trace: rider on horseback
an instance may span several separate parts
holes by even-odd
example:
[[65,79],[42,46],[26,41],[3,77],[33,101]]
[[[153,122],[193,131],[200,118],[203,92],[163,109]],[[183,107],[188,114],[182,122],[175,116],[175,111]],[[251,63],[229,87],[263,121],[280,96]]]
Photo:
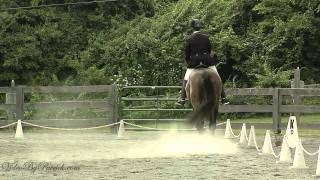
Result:
[[[215,65],[215,60],[211,55],[211,44],[208,35],[207,35],[200,31],[203,27],[202,23],[197,19],[193,19],[191,23],[191,25],[194,30],[193,34],[189,37],[186,44],[185,53],[185,58],[187,65],[187,70],[183,80],[183,83],[181,91],[181,97],[176,104],[176,105],[183,106],[186,100],[186,91],[185,89],[189,76],[193,69],[200,65],[203,65],[208,67],[216,71],[217,71]],[[221,102],[224,104],[228,104],[226,97],[223,86],[222,85]]]

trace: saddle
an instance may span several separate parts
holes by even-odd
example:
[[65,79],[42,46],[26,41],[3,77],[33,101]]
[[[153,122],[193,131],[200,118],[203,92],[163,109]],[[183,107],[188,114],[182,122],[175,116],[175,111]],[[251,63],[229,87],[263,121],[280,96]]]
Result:
[[190,57],[191,61],[190,63],[191,67],[194,67],[195,69],[200,68],[206,68],[215,64],[214,58],[209,54],[205,53],[203,54],[197,54]]
[[194,68],[195,69],[206,68],[210,67],[209,66],[201,63]]

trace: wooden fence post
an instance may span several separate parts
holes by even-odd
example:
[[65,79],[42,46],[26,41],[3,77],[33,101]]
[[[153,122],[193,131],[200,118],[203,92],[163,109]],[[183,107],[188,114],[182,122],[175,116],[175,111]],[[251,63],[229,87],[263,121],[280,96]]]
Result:
[[[16,104],[16,93],[6,93],[6,104]],[[14,110],[12,109],[8,110],[7,109],[7,114],[8,120],[14,120]],[[13,79],[11,82],[11,87],[13,88],[15,87],[15,83]]]
[[[302,87],[302,82],[300,80],[300,72],[301,72],[298,66],[297,69],[294,70],[294,79],[292,85],[291,83],[291,88],[303,88],[304,84]],[[300,96],[298,95],[293,95],[293,102],[295,105],[299,105],[301,102]],[[300,124],[300,113],[294,113],[294,114],[296,117],[297,123],[299,127]]]
[[[116,84],[113,84],[112,87],[112,93],[111,95],[113,106],[112,118],[111,123],[114,123],[119,121],[118,116],[118,89]],[[117,133],[118,126],[113,126],[111,129],[112,133]]]
[[24,96],[23,87],[19,86],[17,86],[16,89],[16,118],[22,120],[24,120]]
[[281,119],[280,106],[282,102],[282,99],[279,94],[279,90],[278,88],[274,88],[273,101],[273,125],[275,134],[280,134],[281,132]]

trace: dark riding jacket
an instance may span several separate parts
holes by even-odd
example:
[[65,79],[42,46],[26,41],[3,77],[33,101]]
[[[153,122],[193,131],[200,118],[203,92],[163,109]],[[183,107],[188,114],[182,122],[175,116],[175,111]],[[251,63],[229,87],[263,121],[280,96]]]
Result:
[[199,65],[202,61],[202,64],[209,66],[215,65],[215,62],[213,58],[210,53],[211,53],[211,44],[209,38],[209,36],[199,31],[195,31],[187,40],[185,51],[185,59],[187,64],[187,68],[194,68]]

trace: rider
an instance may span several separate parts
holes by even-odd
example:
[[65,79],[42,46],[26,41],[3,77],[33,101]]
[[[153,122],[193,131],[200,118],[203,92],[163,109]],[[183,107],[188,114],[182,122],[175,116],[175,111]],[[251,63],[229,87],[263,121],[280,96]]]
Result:
[[[201,64],[205,65],[214,70],[217,71],[215,65],[215,60],[211,55],[211,44],[208,35],[200,31],[203,27],[202,23],[197,19],[193,19],[191,23],[191,25],[194,30],[193,34],[189,37],[186,44],[185,53],[185,60],[187,64],[187,70],[183,80],[183,83],[181,91],[181,97],[176,103],[176,105],[183,106],[186,101],[186,93],[185,88],[190,75],[191,71],[199,65]],[[221,101],[224,105],[230,103],[227,101],[223,86],[222,85]]]

